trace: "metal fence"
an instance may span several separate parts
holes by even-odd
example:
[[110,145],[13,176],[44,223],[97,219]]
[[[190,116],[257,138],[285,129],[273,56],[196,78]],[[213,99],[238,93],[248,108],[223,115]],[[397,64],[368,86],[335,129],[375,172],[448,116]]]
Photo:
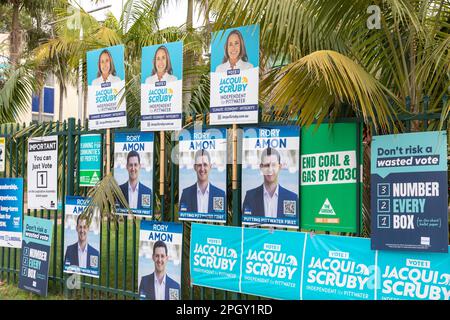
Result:
[[[101,273],[98,279],[82,276],[77,279],[63,272],[64,256],[64,212],[66,195],[74,195],[87,196],[88,188],[79,186],[79,155],[80,149],[79,136],[88,133],[99,133],[102,137],[103,173],[106,173],[106,130],[87,131],[87,123],[76,122],[73,118],[67,121],[25,125],[13,124],[1,125],[0,137],[6,137],[6,170],[0,177],[22,177],[27,180],[27,159],[26,154],[28,138],[32,136],[55,135],[59,136],[58,191],[58,210],[25,210],[24,214],[53,220],[54,224],[54,232],[49,273],[49,294],[60,294],[69,299],[139,299],[137,283],[138,265],[139,231],[140,217],[114,219],[102,217],[100,239],[101,259],[100,263]],[[161,161],[165,162],[164,185],[164,194],[154,192],[154,219],[162,221],[178,221],[178,167],[168,156],[175,147],[177,142],[171,139],[171,133],[166,131],[163,142],[159,135],[155,135],[154,186],[160,185],[159,169]],[[189,266],[190,222],[183,222],[184,228],[181,287],[182,291],[182,299],[262,299],[262,298],[190,285]],[[422,113],[397,115],[397,120],[391,124],[391,130],[401,127],[406,133],[413,127],[416,132],[437,129],[441,119],[441,113],[428,113],[425,105]],[[363,182],[363,193],[362,228],[356,235],[367,236],[370,232],[370,185],[370,152],[367,144],[364,144],[362,161],[364,166]],[[232,166],[228,164],[227,184],[228,208],[227,225],[240,226],[240,193],[241,166],[237,166],[237,188],[232,185]],[[20,249],[0,248],[0,279],[17,285],[20,265]],[[297,124],[297,119],[287,109],[279,115],[269,112],[261,116],[259,125]],[[183,114],[183,128],[189,128],[196,122],[207,128],[208,114]],[[111,141],[115,132],[138,132],[140,127],[139,119],[130,119],[128,128],[110,129]],[[362,118],[337,118],[336,122],[363,122]],[[165,147],[165,158],[161,159],[158,151],[162,142]],[[370,126],[364,126],[365,137],[369,136]],[[442,130],[447,130],[449,119],[445,119]],[[115,154],[113,146],[109,154]],[[27,187],[24,182],[24,194]],[[230,126],[221,126],[230,129]]]

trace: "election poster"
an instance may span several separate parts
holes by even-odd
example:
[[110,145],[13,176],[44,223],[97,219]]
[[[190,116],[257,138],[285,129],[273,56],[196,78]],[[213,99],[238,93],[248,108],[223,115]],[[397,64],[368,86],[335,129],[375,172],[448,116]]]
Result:
[[100,212],[97,207],[89,208],[90,212],[84,213],[85,208],[89,206],[90,199],[78,196],[66,196],[64,228],[64,272],[77,274],[91,277],[98,278],[100,274],[100,237],[101,223]]
[[28,209],[36,209],[57,210],[57,178],[58,156],[58,136],[48,136],[46,137],[40,137],[30,138],[28,142],[27,182]]
[[139,297],[144,300],[182,300],[181,283],[181,276],[183,233],[183,224],[179,223],[148,221],[141,220],[140,228],[139,255],[138,267],[139,269],[138,278],[139,288],[138,286]]
[[210,124],[258,123],[258,117],[259,64],[259,25],[248,26],[233,28],[212,33],[211,38],[211,65],[210,76],[211,80],[210,87]]
[[377,300],[450,300],[450,255],[447,247],[446,253],[395,251],[390,250],[386,251],[377,251],[378,255],[378,267],[380,275],[380,284],[377,291]]
[[211,225],[192,223],[191,228],[190,259],[190,272],[191,284],[201,286],[212,288],[222,289],[230,291],[240,292],[240,286],[242,242],[242,238],[243,228]]
[[296,300],[300,299],[301,264],[303,255],[303,244],[305,240],[305,233],[286,231],[271,231],[266,229],[252,228],[244,228],[243,243],[243,261],[241,281],[241,292],[275,299]]
[[170,43],[163,44],[145,47],[142,48],[141,83],[141,131],[154,131],[181,130],[182,120],[182,88],[183,66],[183,43],[179,41]]
[[227,133],[225,128],[215,128],[204,130],[183,130],[183,134],[179,138],[179,220],[220,222],[225,223],[227,214],[226,178],[227,172]]
[[[115,133],[114,142],[114,176],[128,204],[134,215],[144,217],[151,217],[153,210],[153,196],[152,192],[153,186],[153,165],[154,143],[154,136],[153,132],[145,132],[125,133]],[[115,210],[120,214],[128,214],[128,211],[119,200]]]
[[302,196],[301,209],[301,228],[335,232],[358,232],[358,218],[361,214],[361,198],[362,186],[358,177],[358,166],[360,166],[362,137],[359,123],[340,123],[328,124],[324,123],[319,126],[313,125],[302,128],[301,161],[301,188],[300,192]]
[[79,186],[88,187],[92,187],[96,185],[98,181],[102,179],[102,138],[100,134],[90,134],[86,135],[80,135],[80,152],[79,161],[80,165],[79,176]]
[[125,82],[124,57],[124,45],[118,45],[87,52],[87,66],[88,98],[89,130],[102,129],[123,127],[127,127],[127,118],[125,97],[122,98],[124,92]]
[[0,178],[0,247],[16,248],[20,248],[22,244],[22,227],[23,205],[23,178]]
[[258,225],[298,229],[299,223],[299,167],[300,129],[296,126],[266,126],[253,128],[245,128],[243,134],[242,151],[242,225]]
[[47,296],[48,286],[48,274],[50,263],[50,254],[52,242],[53,222],[52,220],[43,219],[30,216],[26,216],[24,220],[24,225],[21,256],[20,265],[19,281],[18,288],[35,293],[42,296]]
[[5,145],[5,139],[4,137],[0,137],[0,173],[5,171],[5,156],[6,152]]
[[365,238],[306,234],[306,241],[303,272],[302,277],[303,281],[301,289],[301,300],[375,300],[376,275],[375,262],[375,252],[370,249],[370,240]]
[[447,162],[447,135],[445,131],[378,136],[374,136],[372,140],[371,169],[371,209],[372,213],[371,228],[372,249],[385,250],[400,250],[438,252],[447,252],[448,240],[448,185]]

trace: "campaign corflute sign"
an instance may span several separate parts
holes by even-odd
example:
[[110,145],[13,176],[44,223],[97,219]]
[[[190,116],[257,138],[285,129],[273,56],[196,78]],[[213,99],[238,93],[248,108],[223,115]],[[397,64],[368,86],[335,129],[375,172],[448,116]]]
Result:
[[124,56],[124,45],[118,45],[87,52],[87,67],[88,95],[89,129],[100,129],[126,127],[127,123],[126,105],[125,98],[122,99],[125,85]]
[[20,248],[22,244],[22,226],[23,204],[23,178],[0,178],[0,247]]
[[212,34],[211,51],[211,74],[210,97],[210,124],[258,123],[258,100],[259,78],[259,25],[246,26],[219,31]]
[[57,210],[57,193],[58,189],[57,180],[58,158],[58,136],[48,136],[46,137],[42,137],[30,138],[28,142],[27,182],[28,192],[28,209],[38,209]]
[[46,296],[48,288],[48,274],[50,262],[50,255],[52,240],[53,226],[53,222],[54,221],[30,216],[25,216],[24,224],[21,260],[20,264],[19,283],[18,285],[21,289],[33,292],[42,296]]
[[142,48],[141,103],[141,129],[144,131],[180,130],[182,121],[182,96],[183,56],[183,42],[176,42],[150,46]]
[[374,136],[372,142],[371,171],[372,249],[387,250],[398,250],[440,252],[447,252],[448,240],[448,185],[447,162],[447,135],[445,131],[378,136]]

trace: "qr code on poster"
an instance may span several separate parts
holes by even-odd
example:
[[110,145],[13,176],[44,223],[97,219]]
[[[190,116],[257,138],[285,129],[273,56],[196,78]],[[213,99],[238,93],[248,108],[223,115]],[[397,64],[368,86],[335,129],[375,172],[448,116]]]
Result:
[[169,289],[169,300],[178,300],[180,299],[179,295],[179,291],[178,289],[170,288]]
[[296,201],[290,200],[284,200],[283,203],[283,211],[284,215],[296,215]]
[[213,210],[216,211],[223,211],[224,209],[224,198],[222,197],[213,197]]

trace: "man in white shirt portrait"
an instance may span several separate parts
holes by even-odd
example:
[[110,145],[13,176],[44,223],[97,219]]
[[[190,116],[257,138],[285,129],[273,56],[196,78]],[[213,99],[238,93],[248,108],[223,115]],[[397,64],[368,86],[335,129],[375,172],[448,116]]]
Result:
[[127,158],[127,162],[126,167],[128,172],[129,180],[120,186],[120,188],[131,209],[150,209],[151,205],[151,189],[139,181],[139,176],[141,167],[141,163],[140,156],[138,152],[133,150],[128,153]]
[[65,266],[69,267],[74,266],[81,268],[88,269],[98,269],[99,265],[99,251],[90,245],[88,243],[89,224],[87,216],[80,214],[77,218],[76,230],[77,232],[78,238],[77,242],[67,247],[65,257]]
[[180,300],[180,284],[167,275],[167,265],[169,258],[167,245],[162,241],[156,241],[153,246],[152,260],[154,261],[154,272],[148,275],[142,277],[139,286],[139,294],[142,299],[153,300]]
[[269,147],[264,149],[261,155],[260,170],[264,178],[263,184],[256,188],[247,191],[245,197],[242,210],[243,214],[271,218],[295,217],[297,212],[298,198],[295,193],[282,187],[279,183],[279,175],[281,168],[281,154],[275,149]]

